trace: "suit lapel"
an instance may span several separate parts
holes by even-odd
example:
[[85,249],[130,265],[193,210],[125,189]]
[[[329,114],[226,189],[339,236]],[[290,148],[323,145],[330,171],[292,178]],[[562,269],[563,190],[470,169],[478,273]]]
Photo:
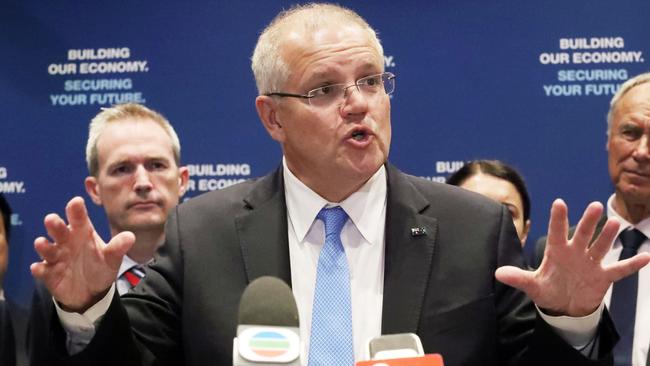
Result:
[[[385,237],[386,238],[382,327],[382,333],[416,332],[418,325],[430,274],[430,270],[437,228],[437,220],[422,213],[430,204],[403,174],[393,167],[387,164],[388,190]],[[255,186],[244,200],[245,211],[234,219],[243,256],[245,269],[249,282],[261,276],[268,275],[275,276],[282,279],[291,285],[291,278],[287,231],[287,217],[282,170],[280,169],[273,174],[262,178]],[[411,228],[424,228],[424,235],[412,235]]]
[[[429,278],[437,228],[437,218],[425,216],[423,212],[430,204],[405,176],[395,168],[387,164],[388,190],[385,238],[386,236],[382,330],[382,334],[409,332],[417,332]],[[418,230],[424,228],[424,234]]]
[[280,167],[275,173],[261,178],[244,200],[245,207],[244,212],[235,218],[235,222],[243,257],[245,269],[249,283],[258,277],[268,275],[278,277],[291,286],[288,238],[287,217],[282,171]]

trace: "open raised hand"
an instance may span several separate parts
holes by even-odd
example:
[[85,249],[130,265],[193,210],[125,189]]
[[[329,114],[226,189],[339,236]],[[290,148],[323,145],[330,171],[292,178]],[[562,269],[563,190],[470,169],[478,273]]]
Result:
[[560,199],[553,202],[549,224],[546,249],[542,263],[536,271],[527,271],[508,265],[496,270],[496,277],[499,281],[523,291],[540,307],[551,314],[579,317],[593,313],[601,303],[610,285],[616,281],[639,270],[650,262],[650,253],[641,253],[631,258],[605,266],[601,262],[613,243],[620,224],[614,219],[609,219],[596,240],[590,243],[603,208],[599,202],[593,202],[586,208],[573,237],[568,239],[568,226],[567,205]]
[[42,261],[31,264],[31,272],[34,277],[42,280],[53,296],[66,311],[83,312],[103,297],[115,280],[123,257],[136,240],[132,232],[123,232],[112,238],[107,245],[96,232],[90,219],[83,199],[79,197],[75,197],[68,202],[65,210],[68,224],[57,214],[50,214],[45,217],[44,224],[51,241],[44,237],[38,237],[33,244]]

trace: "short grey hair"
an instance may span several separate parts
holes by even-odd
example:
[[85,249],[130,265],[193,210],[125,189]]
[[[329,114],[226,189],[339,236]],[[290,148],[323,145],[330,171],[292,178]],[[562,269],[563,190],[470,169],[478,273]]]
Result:
[[607,135],[609,136],[612,127],[613,121],[613,115],[618,103],[623,97],[629,91],[636,86],[650,82],[650,72],[645,72],[627,80],[626,82],[622,84],[612,98],[610,102],[609,110],[607,114],[607,122],[608,126],[607,131]]
[[159,124],[171,139],[174,158],[177,165],[180,166],[180,141],[175,131],[169,121],[161,114],[140,104],[134,103],[116,104],[108,108],[102,108],[100,112],[91,121],[89,127],[89,133],[86,148],[86,162],[90,176],[98,176],[99,170],[99,165],[97,149],[97,142],[109,123],[120,121],[127,119],[146,120],[151,120]]
[[321,3],[310,3],[303,5],[295,5],[290,8],[279,13],[263,31],[260,36],[252,56],[252,68],[256,81],[259,94],[280,91],[289,77],[290,70],[281,54],[281,48],[289,25],[296,25],[305,30],[317,29],[329,23],[333,18],[340,19],[356,24],[367,31],[373,45],[382,59],[383,68],[383,49],[376,33],[362,17],[352,10],[338,5]]

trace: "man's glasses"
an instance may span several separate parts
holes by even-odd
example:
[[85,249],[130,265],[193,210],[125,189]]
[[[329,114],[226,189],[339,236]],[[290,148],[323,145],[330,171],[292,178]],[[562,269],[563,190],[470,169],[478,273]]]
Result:
[[396,76],[392,73],[388,72],[368,76],[358,79],[353,85],[337,84],[333,84],[324,86],[311,90],[305,94],[298,94],[279,92],[264,93],[265,96],[272,96],[302,98],[307,99],[310,105],[316,107],[323,107],[331,105],[346,98],[348,89],[354,87],[366,97],[371,97],[380,93],[384,93],[390,95],[395,90],[395,80]]

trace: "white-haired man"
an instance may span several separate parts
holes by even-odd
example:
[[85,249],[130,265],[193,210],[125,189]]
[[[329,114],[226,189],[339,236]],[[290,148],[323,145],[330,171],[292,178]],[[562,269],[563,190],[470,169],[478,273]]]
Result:
[[[650,73],[643,73],[627,80],[612,98],[607,116],[607,135],[608,169],[615,191],[607,201],[607,208],[600,221],[597,230],[601,228],[608,218],[616,218],[621,224],[611,249],[603,259],[603,263],[609,264],[628,257],[631,253],[642,252],[650,252],[650,195]],[[614,350],[615,364],[639,366],[650,364],[649,350],[650,344],[650,267],[644,267],[639,272],[610,287],[605,297],[605,301],[611,312],[621,339]],[[546,237],[539,239],[536,245],[536,261],[540,261],[546,245]],[[628,236],[631,246],[626,250]]]

